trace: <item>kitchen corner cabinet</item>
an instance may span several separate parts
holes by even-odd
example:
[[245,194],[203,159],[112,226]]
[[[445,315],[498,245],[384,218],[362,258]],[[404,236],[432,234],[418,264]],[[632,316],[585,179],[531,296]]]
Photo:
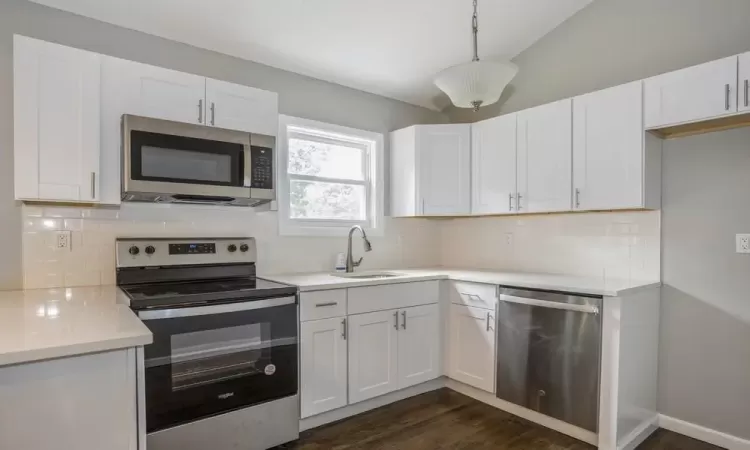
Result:
[[130,349],[23,364],[0,368],[0,449],[56,450],[61,449],[94,450],[138,450],[137,398],[135,349]]
[[522,111],[517,114],[517,176],[516,211],[520,213],[530,213],[567,211],[571,209],[571,186],[572,144],[571,134],[572,114],[572,100],[566,99]]
[[493,310],[455,304],[451,304],[449,318],[448,359],[447,371],[450,378],[486,391],[495,393],[495,319]]
[[83,51],[16,35],[14,39],[14,144],[15,198],[19,200],[97,203],[100,198],[100,161],[99,157],[100,135],[100,56],[94,53]]
[[300,327],[301,381],[301,417],[304,418],[347,405],[347,317],[335,317],[333,318],[303,322]]
[[660,75],[644,80],[645,114],[645,129],[652,129],[711,119],[733,114],[737,112],[738,86],[738,56],[734,56]]
[[472,124],[471,130],[472,178],[472,214],[488,214],[513,213],[516,199],[517,149],[517,114],[508,114]]
[[658,209],[660,205],[661,141],[643,130],[643,83],[638,81],[573,98],[573,210],[643,209]]
[[392,132],[390,141],[391,173],[391,216],[437,216],[468,215],[471,209],[470,154],[471,126],[467,124],[452,124],[450,125],[417,125]]

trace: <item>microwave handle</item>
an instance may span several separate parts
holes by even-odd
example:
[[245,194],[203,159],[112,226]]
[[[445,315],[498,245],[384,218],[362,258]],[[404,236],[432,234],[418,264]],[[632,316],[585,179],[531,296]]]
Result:
[[244,154],[244,164],[243,175],[244,177],[243,182],[243,186],[248,188],[252,187],[252,163],[251,159],[252,153],[250,145],[246,145],[243,150]]
[[296,297],[292,296],[267,299],[233,303],[195,307],[154,310],[146,310],[138,312],[138,317],[143,320],[153,320],[211,315],[242,311],[254,310],[279,306],[294,304],[296,303]]

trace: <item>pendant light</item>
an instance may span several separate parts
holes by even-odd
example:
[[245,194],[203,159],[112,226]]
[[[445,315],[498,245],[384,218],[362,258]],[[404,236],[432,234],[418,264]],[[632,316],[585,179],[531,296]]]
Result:
[[463,108],[472,108],[476,111],[482,106],[490,105],[497,102],[506,86],[518,72],[518,67],[510,62],[480,61],[478,55],[478,45],[477,41],[478,31],[477,0],[473,0],[473,6],[474,10],[472,18],[473,44],[474,55],[472,61],[447,68],[438,74],[434,81],[437,86],[448,95],[455,106]]

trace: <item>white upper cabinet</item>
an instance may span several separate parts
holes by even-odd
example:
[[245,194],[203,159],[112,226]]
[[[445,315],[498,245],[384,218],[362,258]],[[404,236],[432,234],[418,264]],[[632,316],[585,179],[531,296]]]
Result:
[[738,110],[742,112],[746,112],[750,111],[750,53],[746,53],[739,56],[739,78],[738,82],[739,86],[738,93]]
[[449,320],[448,355],[448,376],[453,379],[489,392],[494,392],[495,380],[495,323],[494,310],[451,304]]
[[737,93],[738,81],[737,72],[738,56],[726,58],[664,74],[645,80],[645,128],[650,129],[699,121],[737,113]]
[[300,325],[301,395],[301,418],[307,417],[347,405],[347,366],[346,317],[340,317],[334,318],[304,322]]
[[645,164],[659,164],[661,143],[650,136],[646,138],[643,129],[643,109],[642,82],[638,81],[577,97],[573,101],[573,209],[578,210],[600,210],[657,207],[660,205],[646,202],[654,199],[653,195],[646,196],[645,188],[660,190],[660,186],[647,184],[647,173]]
[[400,319],[400,329],[398,337],[398,358],[399,390],[414,385],[439,377],[441,371],[440,354],[440,332],[439,307],[435,304],[407,308],[399,311]]
[[272,92],[212,79],[206,79],[206,96],[207,118],[208,124],[217,127],[275,136],[278,131],[278,94]]
[[21,200],[57,201],[95,203],[99,201],[100,167],[99,162],[100,126],[100,55],[20,36],[14,36],[14,140],[15,198]]
[[517,114],[509,114],[472,124],[471,148],[472,152],[472,202],[471,213],[476,214],[486,214],[509,213],[514,211],[516,183]]
[[470,140],[471,136],[469,124],[456,124],[452,125],[419,125],[396,131],[391,134],[391,216],[463,215],[471,212],[470,158]]
[[522,111],[517,114],[517,159],[517,211],[523,213],[566,211],[571,209],[571,186],[572,140],[571,136],[572,112],[571,100],[567,99]]
[[380,311],[371,313],[355,315],[348,318],[349,354],[349,403],[355,403],[391,392],[397,389],[399,384],[397,363],[398,345],[398,311]]

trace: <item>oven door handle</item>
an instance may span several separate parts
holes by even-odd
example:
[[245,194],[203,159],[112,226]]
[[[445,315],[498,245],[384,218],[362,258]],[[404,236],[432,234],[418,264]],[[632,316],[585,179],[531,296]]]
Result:
[[195,307],[154,310],[146,310],[138,312],[138,317],[143,320],[155,320],[220,314],[233,312],[253,310],[293,304],[296,304],[296,297],[292,296],[275,298],[252,301],[223,304]]

